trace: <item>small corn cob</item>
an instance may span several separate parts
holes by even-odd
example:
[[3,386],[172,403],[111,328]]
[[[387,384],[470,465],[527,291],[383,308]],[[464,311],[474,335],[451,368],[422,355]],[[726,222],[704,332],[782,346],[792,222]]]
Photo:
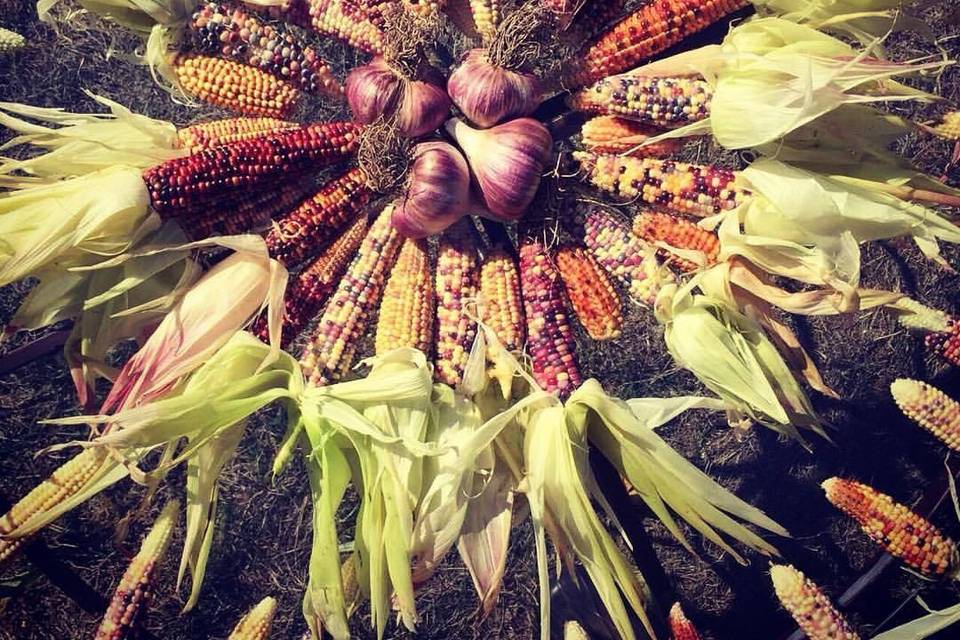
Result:
[[563,401],[582,384],[573,335],[567,315],[560,275],[543,245],[536,241],[527,240],[520,246],[520,275],[528,337],[526,349],[531,359],[534,379],[546,391],[557,394]]
[[939,122],[932,126],[927,128],[929,131],[942,138],[948,140],[960,141],[960,111],[954,111],[946,113],[942,116]]
[[[97,447],[85,449],[54,471],[49,478],[39,484],[20,500],[5,514],[0,519],[0,536],[6,536],[14,532],[36,514],[47,512],[63,502],[79,491],[102,465],[108,455],[105,448]],[[29,537],[0,537],[0,565],[15,555],[27,541]]]
[[809,640],[859,640],[858,634],[854,632],[846,620],[819,587],[801,572],[789,565],[772,565],[770,571],[776,595],[784,607],[791,615]]
[[584,224],[584,243],[598,263],[615,279],[626,287],[631,297],[638,302],[648,305],[652,305],[663,285],[674,281],[672,274],[659,263],[654,251],[641,240],[632,234],[628,226],[612,214],[598,208],[589,211]]
[[140,550],[131,561],[114,593],[105,615],[96,633],[94,640],[124,640],[136,624],[139,615],[152,597],[154,574],[168,547],[179,516],[179,501],[171,500],[164,508],[154,525],[143,541]]
[[892,307],[901,314],[897,317],[900,324],[909,329],[938,333],[950,333],[957,321],[944,311],[927,306],[911,298],[905,297],[897,301]]
[[214,201],[224,195],[245,187],[264,184],[323,168],[349,159],[356,152],[359,131],[357,125],[346,121],[307,125],[296,129],[235,142],[180,158],[173,159],[146,170],[143,175],[154,209],[163,217],[175,216],[185,208],[196,203]]
[[261,601],[244,616],[230,634],[228,640],[267,640],[277,608],[277,601],[271,597],[266,597]]
[[667,49],[692,34],[702,30],[731,13],[747,6],[750,0],[653,0],[616,24],[596,40],[586,46],[573,58],[573,62],[564,77],[565,86],[569,88],[581,87],[608,76],[634,68],[642,61]]
[[581,128],[582,143],[586,150],[595,154],[624,155],[632,157],[656,157],[663,158],[678,152],[683,142],[678,139],[667,139],[650,145],[640,146],[645,141],[658,133],[658,130],[633,120],[616,116],[598,116],[587,121]]
[[701,640],[701,636],[693,624],[686,616],[679,602],[675,602],[671,608],[669,614],[669,620],[672,636],[672,640]]
[[735,187],[736,172],[709,165],[696,165],[652,158],[635,158],[574,152],[574,158],[580,162],[583,173],[594,186],[624,200],[636,200],[663,208],[675,213],[705,217],[736,208],[745,202],[752,195],[748,190]]
[[507,0],[469,0],[469,5],[475,26],[477,31],[486,42],[493,37],[503,18],[503,13]]
[[421,17],[430,17],[438,15],[444,8],[446,4],[446,0],[401,0],[404,8]]
[[572,109],[592,114],[621,116],[636,120],[643,124],[666,128],[675,128],[706,119],[709,115],[713,91],[709,84],[702,79],[693,77],[651,77],[626,74],[605,78],[586,88],[571,95],[568,101]]
[[408,347],[427,353],[432,343],[435,302],[435,297],[427,245],[424,240],[406,239],[385,288],[378,319],[375,343],[376,354],[383,354],[397,348]]
[[950,397],[936,387],[921,381],[909,379],[897,379],[891,385],[891,393],[900,410],[909,418],[944,442],[948,447],[956,451],[960,451],[960,403]]
[[271,256],[291,268],[313,255],[349,222],[357,217],[369,204],[372,194],[363,172],[357,168],[353,168],[325,185],[314,195],[279,219],[266,236],[267,247]]
[[271,219],[286,213],[303,201],[310,193],[309,185],[301,183],[283,184],[274,189],[267,190],[247,189],[240,193],[231,195],[217,201],[216,205],[203,205],[193,208],[189,208],[178,217],[178,223],[191,239],[197,240],[216,236],[240,234],[259,230],[269,224]]
[[588,0],[584,6],[574,18],[574,25],[580,34],[587,38],[591,38],[602,31],[612,23],[622,17],[627,0]]
[[371,20],[364,8],[357,0],[308,0],[309,4],[310,27],[318,33],[339,39],[364,52],[376,55],[382,55],[384,47],[384,34]]
[[564,246],[555,253],[554,260],[563,282],[567,297],[576,316],[590,337],[596,340],[608,340],[617,338],[622,334],[623,318],[620,298],[604,271],[592,256],[582,247]]
[[0,27],[0,56],[6,55],[22,48],[25,46],[26,42],[25,38],[21,35],[13,31]]
[[522,350],[526,337],[518,267],[513,255],[504,248],[498,246],[486,252],[480,270],[480,295],[478,299],[478,311],[480,319],[495,333],[507,351],[516,352]]
[[323,386],[337,381],[351,368],[360,338],[365,334],[372,316],[379,302],[387,278],[403,240],[391,223],[392,207],[387,207],[370,227],[362,242],[358,253],[339,282],[321,317],[315,334],[300,360],[305,376],[312,385]]
[[[633,233],[647,243],[661,242],[678,249],[701,252],[704,256],[706,267],[716,263],[720,248],[717,234],[701,228],[692,222],[668,214],[646,211],[633,218]],[[657,252],[665,263],[685,272],[694,271],[700,268],[698,264],[680,257],[663,248],[658,247]]]
[[461,384],[465,366],[476,336],[477,327],[475,319],[467,312],[467,302],[476,299],[479,288],[479,258],[476,241],[476,235],[470,227],[470,220],[461,220],[441,235],[438,249],[435,285],[437,308],[435,375],[437,381],[455,387]]
[[925,344],[928,350],[938,355],[951,364],[956,367],[960,367],[960,321],[951,318],[951,326],[949,331],[941,333],[930,333],[925,338]]
[[299,123],[274,118],[234,117],[195,124],[178,130],[178,146],[194,153],[210,148],[248,139],[299,128]]
[[903,505],[895,502],[890,496],[881,493],[866,485],[854,481],[833,477],[821,483],[827,498],[833,505],[858,522],[865,533],[890,554],[922,573],[932,575],[943,575],[955,564],[957,549],[953,541],[943,536],[935,526]]

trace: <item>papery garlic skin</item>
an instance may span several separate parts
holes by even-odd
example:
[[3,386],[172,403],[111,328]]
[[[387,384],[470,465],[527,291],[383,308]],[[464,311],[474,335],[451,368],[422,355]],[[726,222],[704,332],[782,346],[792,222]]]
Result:
[[505,121],[532,114],[543,101],[543,89],[540,80],[533,74],[505,69],[491,64],[486,49],[473,49],[467,53],[463,61],[452,73],[447,82],[447,92],[453,102],[463,113],[470,122],[482,128],[488,128]]
[[405,237],[417,239],[439,233],[467,214],[470,200],[470,171],[466,159],[455,147],[445,142],[435,141],[420,143],[414,148],[406,191],[396,201],[392,221],[393,226]]

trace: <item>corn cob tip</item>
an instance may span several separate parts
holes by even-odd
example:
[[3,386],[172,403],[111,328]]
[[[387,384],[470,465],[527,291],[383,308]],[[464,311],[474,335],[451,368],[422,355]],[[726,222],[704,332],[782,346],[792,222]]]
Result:
[[770,574],[776,595],[784,607],[791,615],[810,640],[859,640],[859,636],[851,628],[845,619],[818,586],[801,572],[790,565],[771,565]]
[[4,55],[23,48],[26,44],[26,39],[20,34],[16,32],[0,27],[0,56]]
[[672,635],[672,640],[701,640],[701,636],[694,625],[686,616],[679,602],[675,602],[672,606],[669,612],[669,622]]
[[920,426],[934,435],[952,449],[960,451],[960,403],[930,384],[916,380],[901,378],[891,383],[891,394],[899,408],[905,415]]
[[275,598],[268,596],[263,599],[248,612],[240,621],[229,636],[228,640],[265,640],[269,635],[270,628],[277,609],[277,602]]

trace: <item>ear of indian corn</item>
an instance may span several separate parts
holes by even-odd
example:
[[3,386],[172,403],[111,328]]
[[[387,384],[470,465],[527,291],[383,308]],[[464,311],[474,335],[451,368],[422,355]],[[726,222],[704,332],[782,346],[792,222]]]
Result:
[[528,336],[526,349],[531,359],[534,379],[546,391],[554,393],[564,400],[582,384],[575,343],[567,314],[561,277],[548,252],[540,242],[527,238],[520,247],[520,271],[521,287]]
[[277,608],[277,601],[272,597],[266,597],[248,612],[239,622],[229,636],[228,640],[267,640]]
[[309,26],[318,33],[340,39],[356,49],[375,55],[382,55],[384,47],[384,34],[373,22],[363,6],[355,0],[309,0]]
[[480,319],[495,333],[506,350],[516,353],[521,351],[526,340],[523,307],[520,291],[519,273],[516,261],[512,253],[502,246],[496,246],[485,253],[480,270],[480,294],[478,300],[478,311]]
[[[633,233],[648,243],[661,242],[678,249],[701,252],[704,258],[704,265],[708,266],[716,263],[719,252],[719,240],[716,234],[701,228],[692,222],[668,214],[650,211],[645,211],[635,216],[633,223]],[[664,248],[658,247],[657,251],[665,263],[682,271],[694,271],[700,266],[696,263],[681,257]]]
[[456,388],[462,381],[465,366],[476,336],[477,324],[468,307],[469,302],[476,300],[480,282],[477,236],[469,219],[463,219],[444,232],[439,241],[435,281],[437,312],[436,330],[435,377],[437,381]]
[[925,344],[928,349],[956,367],[960,367],[960,321],[951,317],[950,327],[948,331],[939,333],[929,333],[925,338]]
[[581,87],[602,78],[634,68],[642,61],[667,49],[692,34],[702,30],[731,13],[748,5],[750,0],[653,0],[617,23],[597,39],[587,45],[573,58],[573,62],[564,75],[564,84],[569,88]]
[[846,620],[817,585],[794,567],[787,565],[772,565],[770,571],[775,593],[782,604],[810,640],[859,640],[858,634],[854,632]]
[[955,400],[936,387],[922,381],[900,378],[891,383],[891,393],[900,410],[909,418],[938,438],[951,449],[960,452],[960,403]]
[[352,220],[356,218],[368,205],[373,194],[368,185],[364,174],[359,168],[353,168],[324,185],[316,194],[302,201],[299,205],[277,220],[266,236],[267,247],[272,257],[288,267],[294,266],[313,255]]
[[143,177],[149,192],[153,208],[163,217],[176,216],[183,208],[203,202],[211,202],[226,194],[245,187],[260,185],[295,176],[348,160],[356,152],[359,128],[349,121],[308,125],[295,129],[235,142],[180,158],[170,160],[145,171]]
[[669,614],[669,620],[672,636],[672,640],[701,640],[701,637],[693,623],[687,618],[679,602],[675,602],[671,608]]
[[22,48],[25,46],[26,42],[25,38],[20,34],[10,30],[0,27],[0,57]]
[[375,26],[380,29],[384,28],[386,21],[386,15],[397,6],[399,0],[356,0],[358,5],[361,6],[368,20]]
[[286,213],[295,207],[307,197],[311,190],[309,186],[303,183],[298,182],[293,184],[280,184],[275,189],[264,190],[256,188],[247,189],[242,192],[225,197],[214,204],[206,204],[187,210],[178,217],[178,223],[191,239],[200,239],[223,235],[232,235],[256,231],[268,225],[271,219]]
[[592,37],[604,30],[612,23],[622,17],[627,0],[588,0],[574,19],[574,25],[580,34],[588,38]]
[[705,217],[736,208],[752,196],[749,191],[735,186],[736,172],[709,165],[695,165],[681,162],[646,157],[640,158],[593,154],[585,152],[573,152],[574,157],[580,164],[583,175],[595,187],[624,200],[634,200],[659,207],[675,213]]
[[927,306],[907,296],[896,301],[892,308],[898,312],[898,320],[900,324],[909,329],[938,333],[949,333],[957,321],[944,311]]
[[156,571],[168,547],[179,517],[179,502],[174,499],[167,503],[154,525],[143,541],[140,550],[131,561],[114,593],[105,615],[95,635],[95,640],[124,640],[137,623],[139,616],[148,603],[152,596]]
[[605,340],[614,339],[622,335],[623,317],[620,298],[607,276],[595,259],[583,247],[565,246],[555,252],[554,260],[563,282],[567,297],[576,316],[590,337],[596,340]]
[[72,496],[84,485],[101,466],[108,454],[104,448],[87,448],[56,469],[49,478],[43,481],[17,502],[0,519],[0,540],[0,565],[15,555],[27,541],[28,537],[5,537],[26,522],[35,514],[48,511]]
[[864,532],[875,542],[892,555],[918,571],[930,575],[944,575],[955,563],[957,550],[953,541],[943,536],[937,528],[904,505],[897,503],[889,496],[879,492],[867,485],[850,480],[834,477],[821,483],[827,498],[833,505],[858,522]]
[[584,148],[588,151],[596,154],[625,155],[633,157],[665,157],[676,153],[682,145],[682,141],[674,138],[668,139],[652,144],[641,146],[646,140],[657,134],[657,130],[636,121],[616,116],[598,116],[587,121],[581,128],[581,138]]
[[931,132],[940,137],[949,140],[960,141],[960,111],[953,111],[947,113],[942,116],[939,122],[926,128]]
[[307,93],[323,93],[334,96],[342,95],[342,88],[329,67],[313,48],[301,42],[290,32],[266,23],[254,14],[243,9],[215,2],[205,2],[195,11],[190,22],[190,29],[198,52],[233,60],[267,72]]
[[707,82],[698,77],[653,77],[625,74],[605,78],[571,95],[568,101],[573,109],[593,114],[622,116],[636,120],[641,123],[664,128],[675,128],[708,118],[713,90]]
[[243,140],[299,128],[300,124],[296,122],[274,118],[260,117],[233,117],[228,118],[202,122],[180,129],[177,133],[179,147],[186,149],[193,153]]
[[319,387],[338,381],[351,368],[359,342],[366,330],[380,300],[386,280],[395,261],[402,242],[401,237],[390,222],[392,207],[388,206],[377,218],[368,230],[357,253],[327,304],[312,340],[299,361],[309,382]]
[[435,302],[434,286],[426,240],[406,239],[403,244],[384,291],[383,300],[380,306],[375,343],[375,351],[379,355],[401,347],[411,347],[428,354],[432,342]]

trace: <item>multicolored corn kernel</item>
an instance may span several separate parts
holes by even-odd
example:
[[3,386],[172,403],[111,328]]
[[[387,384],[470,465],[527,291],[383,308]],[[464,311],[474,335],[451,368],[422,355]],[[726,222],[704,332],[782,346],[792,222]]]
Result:
[[26,39],[20,34],[10,30],[0,27],[0,56],[6,55],[23,48],[26,44]]
[[604,78],[587,88],[572,94],[568,100],[572,109],[592,114],[622,116],[633,119],[641,123],[662,128],[675,128],[709,118],[713,90],[707,82],[698,77],[652,77],[624,74]]
[[627,224],[613,214],[600,208],[594,208],[587,214],[584,224],[584,243],[598,263],[616,280],[624,286],[633,300],[648,305],[653,304],[662,286],[675,281],[673,274],[658,261],[654,249],[632,234]]
[[386,25],[386,17],[398,4],[400,0],[356,0],[357,4],[361,7],[370,23],[381,29]]
[[309,4],[310,27],[318,33],[340,39],[358,50],[375,55],[382,55],[384,48],[384,34],[372,21],[364,7],[356,0],[308,0]]
[[55,470],[50,477],[43,481],[12,506],[0,519],[0,550],[0,566],[20,551],[29,538],[25,537],[6,537],[15,531],[34,516],[49,511],[68,499],[79,491],[102,465],[108,455],[106,449],[99,447],[85,449]]
[[[646,242],[651,244],[661,242],[677,249],[700,252],[704,258],[703,266],[716,264],[720,248],[719,239],[715,233],[703,229],[691,222],[669,214],[649,211],[645,211],[635,216],[633,223],[633,233]],[[656,251],[666,264],[684,272],[696,271],[700,266],[698,263],[681,257],[664,248],[658,247]]]
[[248,612],[239,622],[229,636],[228,640],[267,640],[277,608],[277,601],[272,597],[266,597]]
[[669,623],[672,635],[672,640],[701,640],[701,636],[692,622],[686,616],[679,602],[675,602],[672,606],[669,613]]
[[521,351],[526,340],[524,315],[520,289],[519,270],[515,259],[511,252],[501,246],[496,246],[485,253],[480,269],[480,294],[478,298],[478,311],[480,319],[495,333],[506,350],[513,352]]
[[706,217],[736,208],[752,196],[750,191],[735,186],[736,172],[709,165],[696,165],[670,160],[651,158],[636,158],[608,155],[598,155],[585,152],[574,152],[573,156],[580,164],[583,175],[595,187],[624,200],[635,200],[681,214]]
[[320,190],[278,219],[266,236],[267,247],[271,257],[291,268],[313,255],[352,220],[365,210],[372,197],[373,193],[368,186],[365,175],[359,168],[354,168],[324,185]]
[[586,38],[590,38],[603,31],[615,21],[623,16],[626,0],[587,0],[574,19],[574,27]]
[[563,401],[582,384],[575,342],[567,314],[561,277],[547,250],[540,242],[528,239],[520,245],[520,275],[522,296],[524,304],[527,333],[526,349],[531,359],[534,379],[546,391],[557,394]]
[[623,323],[622,304],[620,298],[605,272],[591,255],[583,247],[565,246],[555,252],[554,261],[562,279],[567,296],[575,315],[590,337],[598,341],[618,338],[622,333]]
[[179,224],[191,239],[197,240],[217,236],[241,234],[260,230],[267,226],[273,218],[288,212],[308,197],[313,188],[303,182],[296,182],[292,184],[281,184],[274,189],[266,190],[255,188],[249,188],[221,199],[214,204],[204,203],[197,207],[186,209],[177,219]]
[[379,355],[401,347],[414,348],[428,354],[432,343],[435,303],[434,285],[426,240],[408,239],[404,242],[385,288],[378,319],[374,351]]
[[617,23],[597,39],[587,45],[573,58],[573,62],[564,75],[564,83],[567,88],[578,88],[608,76],[632,69],[647,58],[662,52],[692,34],[702,30],[732,13],[748,5],[750,0],[653,0]]
[[950,397],[939,389],[925,382],[900,378],[891,383],[891,393],[900,410],[909,418],[938,438],[951,449],[960,452],[960,403]]
[[360,340],[366,332],[379,302],[388,276],[402,244],[402,238],[391,224],[392,207],[388,206],[377,218],[368,230],[358,251],[328,302],[320,319],[315,334],[299,360],[305,376],[314,386],[324,386],[338,381],[352,366]]
[[239,141],[279,132],[292,130],[300,127],[299,123],[275,118],[239,117],[229,118],[198,123],[178,130],[178,146],[194,153],[207,149]]
[[223,196],[247,187],[268,184],[279,179],[286,179],[349,160],[355,153],[358,145],[359,127],[349,121],[306,125],[295,129],[238,141],[168,161],[144,171],[143,175],[154,209],[163,217],[176,216],[186,208],[205,202],[212,202]]
[[131,561],[115,591],[104,617],[96,633],[94,640],[125,640],[137,623],[139,616],[148,604],[153,594],[155,572],[168,547],[179,518],[179,501],[171,500],[164,508],[154,525],[143,541],[140,550]]
[[821,483],[827,498],[833,505],[858,522],[864,532],[887,552],[921,573],[937,576],[945,574],[955,563],[957,551],[955,543],[941,534],[935,526],[903,505],[895,502],[890,496],[879,492],[867,485],[850,480],[834,477]]
[[930,333],[925,338],[925,344],[928,350],[937,355],[956,367],[960,367],[960,320],[953,318],[949,330],[941,333]]
[[782,605],[791,615],[809,640],[859,640],[859,636],[816,584],[805,576],[802,572],[789,565],[772,565],[770,571],[775,592]]
[[466,363],[476,337],[477,327],[475,318],[467,307],[468,302],[476,300],[480,282],[480,259],[477,246],[477,236],[469,219],[462,219],[444,232],[439,241],[435,282],[437,310],[435,365],[434,372],[436,381],[455,387],[461,384]]
[[586,150],[595,154],[624,155],[632,157],[650,157],[665,158],[679,151],[683,143],[678,139],[668,139],[652,144],[641,146],[645,141],[658,134],[658,130],[633,120],[616,116],[598,116],[587,121],[581,128],[581,141]]

